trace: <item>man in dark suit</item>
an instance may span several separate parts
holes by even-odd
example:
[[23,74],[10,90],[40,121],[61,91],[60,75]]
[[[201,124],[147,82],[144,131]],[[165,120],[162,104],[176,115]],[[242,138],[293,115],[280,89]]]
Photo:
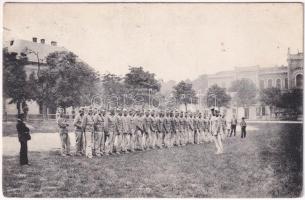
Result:
[[28,160],[27,150],[28,151],[27,145],[27,141],[31,139],[30,135],[30,131],[29,129],[24,122],[25,116],[24,114],[19,114],[18,117],[16,126],[18,134],[18,138],[21,146],[20,151],[20,165],[29,165]]

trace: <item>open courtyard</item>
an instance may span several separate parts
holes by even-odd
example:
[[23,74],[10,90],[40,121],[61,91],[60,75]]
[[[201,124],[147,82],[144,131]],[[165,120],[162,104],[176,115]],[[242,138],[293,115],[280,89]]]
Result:
[[[12,145],[15,149],[7,147],[18,139],[13,136],[3,137],[4,152],[3,161],[3,192],[5,197],[299,197],[302,193],[302,124],[254,123],[249,123],[246,139],[241,140],[239,129],[237,137],[225,138],[225,153],[221,155],[215,155],[215,146],[211,143],[166,149],[148,151],[89,159],[82,157],[61,157],[59,150],[59,140],[56,133],[51,134],[43,133],[33,133],[29,146],[29,156],[32,166],[20,167],[18,163],[18,152],[17,145]],[[72,146],[75,138],[71,137]]]

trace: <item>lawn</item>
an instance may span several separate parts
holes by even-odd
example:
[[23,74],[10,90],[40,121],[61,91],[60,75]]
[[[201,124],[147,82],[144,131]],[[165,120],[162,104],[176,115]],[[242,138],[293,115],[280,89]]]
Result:
[[3,156],[3,191],[5,197],[299,197],[302,193],[302,124],[252,124],[255,130],[249,130],[246,140],[242,140],[238,137],[228,138],[225,142],[225,153],[221,155],[214,155],[215,149],[213,144],[209,143],[201,145],[191,145],[183,147],[177,147],[170,149],[154,150],[129,154],[90,159],[75,157],[64,158],[60,156],[58,151],[42,152],[30,152],[29,155],[32,166],[28,167],[18,167],[18,156]]

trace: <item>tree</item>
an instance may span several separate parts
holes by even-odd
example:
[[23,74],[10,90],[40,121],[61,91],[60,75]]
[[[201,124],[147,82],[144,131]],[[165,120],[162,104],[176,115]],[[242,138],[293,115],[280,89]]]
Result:
[[231,88],[228,90],[231,92],[235,92],[236,94],[234,98],[233,99],[237,105],[241,105],[242,107],[246,107],[251,105],[255,103],[256,101],[257,90],[255,84],[249,79],[240,79],[242,80],[237,80],[233,82]]
[[301,89],[292,89],[282,95],[279,107],[284,108],[293,113],[296,115],[303,112],[303,90]]
[[57,106],[62,106],[63,108],[72,107],[78,106],[86,104],[90,104],[91,98],[97,91],[96,85],[99,80],[98,75],[91,67],[84,63],[78,60],[76,55],[71,52],[62,51],[58,52],[54,52],[48,55],[46,59],[48,65],[47,69],[42,69],[40,75],[39,79],[34,80],[30,77],[31,82],[37,87],[32,90],[36,93],[36,101],[46,105],[54,112]]
[[148,72],[150,71],[144,71],[142,67],[129,67],[129,72],[125,75],[124,82],[128,88],[133,89],[149,89],[153,91],[154,93],[160,91],[161,84],[160,86],[160,84],[157,79],[156,81],[155,74],[153,73]]
[[26,105],[26,101],[31,99],[32,95],[31,91],[28,87],[26,79],[26,73],[24,68],[27,62],[27,57],[24,55],[17,56],[17,54],[8,52],[7,49],[3,49],[3,93],[5,98],[11,98],[10,104],[15,103],[16,105],[17,111],[19,115],[21,112],[21,107]]
[[226,89],[224,88],[219,87],[217,84],[213,84],[208,90],[206,95],[207,99],[207,105],[210,107],[215,106],[215,97],[216,99],[216,103],[218,107],[226,107],[229,103],[231,99],[231,97],[226,93]]
[[281,90],[278,88],[267,88],[260,91],[260,93],[259,98],[261,103],[264,105],[270,106],[272,112],[274,109],[272,108],[281,106],[282,98]]
[[187,105],[191,103],[197,103],[197,99],[195,91],[192,87],[192,85],[191,83],[187,83],[184,81],[180,81],[175,87],[174,85],[173,91],[173,95],[176,100],[181,103],[185,105],[185,109],[187,112]]

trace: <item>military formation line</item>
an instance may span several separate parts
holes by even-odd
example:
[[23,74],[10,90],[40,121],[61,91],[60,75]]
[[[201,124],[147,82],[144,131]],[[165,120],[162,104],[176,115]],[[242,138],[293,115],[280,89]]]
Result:
[[[94,109],[90,108],[80,108],[78,113],[74,119],[73,125],[75,129],[76,143],[75,156],[85,156],[89,158],[95,156],[99,157],[105,155],[128,153],[136,151],[144,151],[149,149],[164,148],[170,148],[174,146],[184,146],[188,144],[201,144],[205,142],[215,142],[217,155],[223,153],[223,148],[222,141],[229,132],[224,115],[221,115],[217,108],[212,108],[210,114],[203,114],[199,112],[158,111],[150,110],[143,111],[139,110],[135,110],[119,109],[120,110],[111,109],[107,111],[103,109]],[[70,151],[70,141],[68,133],[68,128],[69,124],[64,115],[64,110],[59,107],[57,119],[61,141],[62,156],[71,156]]]

